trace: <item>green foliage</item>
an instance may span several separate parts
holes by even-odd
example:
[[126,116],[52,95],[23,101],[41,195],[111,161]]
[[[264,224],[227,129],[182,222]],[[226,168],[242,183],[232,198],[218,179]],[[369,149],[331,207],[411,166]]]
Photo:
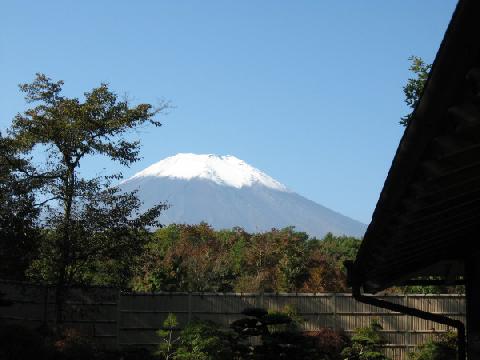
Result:
[[418,349],[412,353],[409,354],[409,359],[414,360],[451,360],[456,359],[457,355],[457,333],[449,331],[449,332],[437,335],[435,339],[431,339],[426,343],[418,347]]
[[405,96],[405,102],[412,110],[410,113],[401,118],[400,123],[401,125],[406,126],[408,125],[413,115],[413,111],[417,105],[422,93],[432,66],[431,64],[426,64],[420,57],[412,56],[408,59],[412,62],[409,70],[413,73],[414,77],[409,79],[403,89]]
[[[128,266],[121,266],[138,255],[149,235],[148,227],[158,225],[157,218],[166,205],[160,204],[140,214],[140,203],[134,193],[120,193],[111,181],[121,179],[121,174],[99,176],[94,178],[84,178],[78,170],[87,156],[104,156],[108,159],[127,166],[139,159],[139,141],[131,141],[128,136],[129,131],[146,124],[161,125],[154,116],[167,107],[165,103],[157,110],[147,103],[131,107],[127,100],[120,100],[104,83],[84,94],[84,102],[77,98],[68,98],[62,95],[63,81],[54,82],[43,74],[38,74],[32,83],[20,85],[21,91],[25,93],[25,100],[33,106],[15,117],[8,131],[9,138],[2,139],[2,145],[7,143],[7,153],[17,155],[17,161],[9,161],[12,173],[25,183],[32,184],[29,196],[42,199],[44,237],[40,243],[36,260],[31,263],[30,274],[35,280],[56,285],[57,321],[61,321],[61,312],[65,288],[74,284],[94,283],[95,273],[102,272],[104,264],[113,261],[124,276],[115,282],[125,284],[131,277]],[[40,151],[42,156],[36,156]]]
[[316,245],[323,249],[325,253],[334,257],[338,261],[342,263],[346,260],[354,260],[359,248],[361,243],[361,239],[349,236],[336,236],[331,233],[327,233],[324,238],[320,241],[317,240]]
[[372,323],[367,327],[356,329],[354,334],[351,339],[351,345],[345,348],[342,352],[342,356],[350,360],[385,360],[387,359],[380,350],[380,346],[386,342],[382,333],[381,334],[382,326],[376,321],[372,321]]
[[327,233],[323,239],[309,245],[313,247],[316,246],[327,256],[334,262],[335,266],[340,269],[343,269],[345,261],[350,260],[355,260],[358,251],[362,240],[354,237],[346,236],[335,236],[331,233]]
[[178,347],[173,358],[177,360],[229,360],[234,359],[234,337],[229,332],[222,330],[219,326],[212,322],[206,321],[194,321],[186,326],[181,332]]
[[0,133],[0,278],[15,280],[24,280],[26,270],[38,251],[40,232],[38,225],[38,209],[35,204],[35,199],[32,192],[37,185],[35,181],[25,181],[15,169],[26,169],[26,162],[19,159],[19,155],[12,145],[12,140],[3,137]]
[[175,314],[169,313],[167,317],[163,323],[163,328],[157,331],[157,334],[160,338],[160,343],[155,354],[163,359],[168,360],[173,359],[175,355],[176,349],[176,344],[180,339],[180,337],[174,337],[174,331],[178,330],[178,322]]
[[[295,241],[293,241],[284,248],[283,256],[280,258],[278,267],[280,275],[279,279],[281,282],[281,290],[288,292],[293,291],[301,287],[308,275],[306,258],[308,237],[304,232],[298,237],[294,237]],[[291,229],[292,233],[293,229]]]
[[[444,294],[448,293],[455,294],[465,294],[465,287],[462,285],[454,285],[456,286],[448,285],[407,285],[409,286],[393,287],[389,289],[389,293],[417,294]],[[430,277],[419,279],[417,280],[442,280],[436,276],[430,276]]]
[[[235,350],[236,339],[230,331],[223,330],[215,323],[208,321],[201,321],[197,320],[186,325],[184,329],[179,331],[177,317],[173,314],[169,314],[163,323],[163,328],[156,332],[161,341],[155,353],[156,356],[163,360],[175,359],[178,360],[212,360],[233,359]],[[177,331],[179,335],[174,335]]]
[[[286,304],[281,310],[280,314],[281,313],[287,316],[291,319],[290,328],[290,329],[297,330],[305,323],[305,319],[303,318],[299,315],[297,310],[294,305],[288,304]],[[269,312],[270,314],[273,312]]]

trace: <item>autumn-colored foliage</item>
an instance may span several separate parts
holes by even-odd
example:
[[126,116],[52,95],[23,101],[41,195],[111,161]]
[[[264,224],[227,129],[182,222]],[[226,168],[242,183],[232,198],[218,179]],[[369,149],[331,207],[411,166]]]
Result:
[[345,291],[346,287],[343,261],[354,257],[361,240],[348,237],[336,237],[330,234],[321,240],[309,238],[306,233],[296,231],[293,227],[261,233],[251,234],[240,228],[217,231],[205,223],[195,225],[170,225],[156,231],[145,247],[143,253],[137,260],[132,286],[137,291],[209,291],[232,292],[310,292]]

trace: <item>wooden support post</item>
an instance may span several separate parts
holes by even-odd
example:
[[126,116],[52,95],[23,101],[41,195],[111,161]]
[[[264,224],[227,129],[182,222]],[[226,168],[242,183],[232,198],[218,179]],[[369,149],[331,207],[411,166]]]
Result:
[[[407,351],[413,350],[411,348],[412,341],[411,340],[411,333],[412,329],[411,322],[411,318],[408,314],[403,314],[404,318],[403,324],[405,327],[405,343]],[[404,306],[410,307],[409,306],[409,301],[408,294],[404,293]]]
[[465,264],[465,277],[466,299],[467,346],[467,355],[468,359],[480,359],[480,260],[477,254],[466,259]]
[[262,290],[260,293],[257,293],[256,302],[256,307],[260,308],[264,308],[264,294]]
[[337,295],[335,292],[333,295],[333,328],[336,332],[338,330],[337,319]]
[[121,344],[120,339],[120,334],[121,330],[120,326],[121,318],[121,291],[122,290],[118,289],[117,296],[117,301],[116,305],[117,309],[116,326],[116,342],[117,348],[120,348]]
[[188,309],[187,318],[187,322],[189,323],[191,322],[192,312],[192,296],[191,292],[188,292],[188,303],[187,305]]
[[44,288],[44,301],[43,306],[44,304],[43,311],[43,325],[45,331],[48,327],[48,309],[49,293],[49,289],[48,285],[45,285]]

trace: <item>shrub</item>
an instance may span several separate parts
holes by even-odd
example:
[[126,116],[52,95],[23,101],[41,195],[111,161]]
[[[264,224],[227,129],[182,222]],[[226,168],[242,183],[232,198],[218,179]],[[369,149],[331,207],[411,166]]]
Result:
[[184,329],[180,331],[178,335],[174,335],[175,331],[179,330],[177,320],[175,314],[169,314],[167,318],[163,323],[163,328],[156,333],[162,338],[155,354],[163,360],[168,360],[172,359],[179,360],[226,360],[235,358],[236,338],[232,332],[223,330],[215,323],[208,321],[201,321],[197,320],[186,325]]
[[320,359],[337,360],[342,360],[344,359],[341,355],[342,350],[349,344],[349,340],[347,336],[343,333],[334,330],[329,328],[322,328],[316,331],[304,332],[304,335],[311,337],[314,341],[315,346],[318,351],[320,355]]
[[194,321],[186,326],[181,332],[179,338],[179,345],[175,352],[174,359],[179,360],[230,360],[235,358],[234,354],[235,338],[231,333],[223,330],[215,323],[208,321]]
[[456,359],[457,353],[457,348],[456,344],[457,338],[457,334],[451,331],[449,332],[437,335],[435,339],[431,339],[426,343],[422,345],[414,352],[409,354],[409,359],[414,360],[449,360]]
[[316,347],[317,341],[316,337],[309,336],[300,331],[298,324],[302,319],[298,318],[293,310],[289,309],[290,315],[284,312],[272,312],[268,313],[263,309],[245,309],[242,313],[250,317],[237,320],[231,324],[231,328],[238,334],[239,338],[238,345],[242,346],[242,341],[252,336],[259,336],[261,340],[260,344],[248,347],[244,345],[241,359],[300,359],[304,360],[313,359],[322,359],[320,350]]
[[351,340],[351,345],[347,347],[342,351],[341,355],[348,360],[384,360],[388,359],[380,350],[380,346],[386,342],[384,337],[381,332],[382,328],[378,321],[372,321],[370,325],[366,327],[356,329]]

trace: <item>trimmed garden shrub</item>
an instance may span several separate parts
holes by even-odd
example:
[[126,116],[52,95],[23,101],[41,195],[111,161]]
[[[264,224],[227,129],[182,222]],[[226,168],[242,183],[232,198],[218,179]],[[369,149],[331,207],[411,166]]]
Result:
[[351,345],[345,348],[341,353],[344,358],[350,360],[389,360],[381,351],[381,345],[387,343],[381,331],[383,329],[378,321],[372,321],[370,325],[366,327],[356,329],[351,339]]
[[414,352],[409,354],[409,359],[414,360],[455,360],[457,357],[457,334],[451,331],[449,332],[437,335],[435,338],[430,340],[426,343],[422,345]]

